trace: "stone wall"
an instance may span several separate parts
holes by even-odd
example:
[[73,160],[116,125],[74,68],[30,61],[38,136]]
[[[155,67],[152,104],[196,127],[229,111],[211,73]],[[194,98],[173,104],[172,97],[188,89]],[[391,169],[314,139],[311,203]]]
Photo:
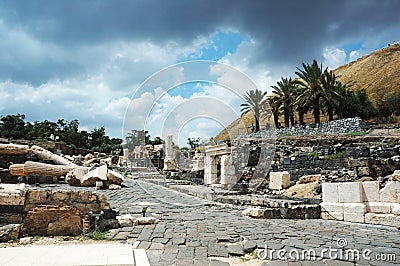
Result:
[[[118,224],[116,219],[117,213],[111,209],[109,204],[105,195],[83,190],[74,190],[70,191],[62,190],[47,190],[26,188],[24,184],[19,185],[5,184],[0,184],[0,224],[20,224],[19,236],[50,235],[77,235],[90,228],[91,221],[93,225],[93,219],[90,217],[89,212],[96,213],[104,212],[99,224],[103,229],[117,228]],[[89,223],[84,222],[89,220]]]
[[328,176],[330,181],[336,182],[341,181],[354,181],[361,178],[369,178],[376,180],[380,177],[384,177],[393,173],[395,169],[400,169],[400,144],[399,140],[392,140],[385,142],[381,141],[377,142],[376,141],[367,143],[363,142],[352,142],[350,137],[345,142],[329,145],[328,140],[325,140],[324,145],[317,145],[308,147],[294,146],[288,140],[286,145],[281,144],[276,146],[274,161],[270,169],[275,172],[282,171],[289,171],[292,181],[297,181],[301,176],[306,175],[322,174]]
[[390,181],[386,183],[384,187],[380,189],[381,183],[377,181],[369,182],[357,182],[335,183],[322,183],[322,197],[323,201],[321,204],[321,218],[326,219],[362,223],[381,224],[400,228],[400,182],[396,181]]
[[330,121],[317,124],[307,124],[296,127],[292,127],[277,129],[277,136],[293,136],[316,135],[332,135],[345,134],[351,132],[358,132],[363,131],[365,126],[361,118],[355,117],[357,118],[350,118]]

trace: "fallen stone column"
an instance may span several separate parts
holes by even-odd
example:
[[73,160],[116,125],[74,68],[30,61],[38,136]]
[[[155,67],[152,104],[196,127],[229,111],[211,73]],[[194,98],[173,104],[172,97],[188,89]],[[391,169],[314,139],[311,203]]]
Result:
[[54,162],[55,164],[60,165],[75,165],[70,161],[63,157],[53,153],[41,147],[37,146],[33,146],[29,149],[41,160],[50,160]]
[[67,165],[53,165],[35,162],[28,161],[24,164],[15,164],[10,166],[9,171],[10,169],[10,174],[16,176],[26,176],[33,175],[56,176],[63,176],[65,175],[69,172],[74,169],[75,169],[80,167],[73,164]]
[[0,155],[21,155],[28,154],[29,152],[29,146],[27,145],[8,144],[0,144]]

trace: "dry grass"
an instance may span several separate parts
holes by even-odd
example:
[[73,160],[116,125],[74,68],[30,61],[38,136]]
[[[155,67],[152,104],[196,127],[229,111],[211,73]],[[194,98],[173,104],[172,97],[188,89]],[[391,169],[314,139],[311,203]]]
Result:
[[376,102],[378,97],[383,97],[390,93],[400,89],[400,45],[394,45],[377,51],[349,63],[334,70],[334,72],[338,78],[342,83],[350,82],[352,90],[361,89],[365,89],[370,97],[371,101]]

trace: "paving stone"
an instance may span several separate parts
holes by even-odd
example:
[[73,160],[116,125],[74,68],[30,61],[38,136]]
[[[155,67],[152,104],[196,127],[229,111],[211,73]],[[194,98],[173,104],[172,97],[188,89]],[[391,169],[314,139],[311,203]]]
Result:
[[228,266],[231,265],[227,262],[222,261],[213,259],[211,260],[209,265],[212,266]]
[[143,241],[142,240],[138,246],[139,249],[148,249],[150,247],[151,243],[152,242]]
[[232,244],[234,245],[229,245],[227,246],[228,254],[235,256],[244,256],[245,254],[245,252],[243,246],[238,244]]
[[164,250],[164,245],[160,243],[158,243],[152,242],[149,249],[152,250],[156,249],[157,250]]
[[126,240],[128,237],[130,233],[131,232],[120,232],[113,238],[116,240]]
[[248,240],[250,241],[245,241],[243,244],[243,246],[244,252],[249,253],[250,253],[256,249],[257,247],[257,243],[256,241]]
[[184,238],[172,238],[172,240],[173,244],[180,245],[184,245],[186,243],[186,239]]
[[[134,241],[139,237],[144,240],[138,244],[149,251],[152,243],[165,244],[164,252],[159,256],[159,262],[156,254],[152,261],[158,261],[158,265],[176,265],[178,250],[190,249],[187,253],[182,252],[180,258],[185,255],[194,258],[193,265],[201,265],[198,261],[204,261],[206,256],[211,257],[219,256],[228,257],[228,252],[225,246],[217,243],[218,239],[227,239],[223,243],[232,243],[227,241],[243,241],[241,235],[256,242],[259,248],[264,248],[265,243],[269,249],[278,249],[293,247],[300,250],[314,248],[319,251],[330,246],[336,248],[336,238],[345,238],[348,242],[348,248],[364,249],[368,247],[375,252],[396,253],[400,252],[396,247],[400,247],[400,231],[392,228],[315,219],[311,220],[262,219],[260,220],[241,217],[242,206],[226,207],[219,205],[210,206],[182,207],[164,202],[187,204],[207,203],[203,200],[181,194],[138,180],[125,180],[123,189],[116,191],[101,190],[109,199],[111,206],[120,210],[120,214],[138,212],[139,215],[142,209],[138,204],[142,202],[152,202],[157,204],[149,206],[149,211],[159,214],[160,221],[157,225],[145,226],[135,226],[127,237],[129,241]],[[126,240],[120,229],[109,233],[109,237],[120,238],[119,240]],[[301,261],[302,265],[321,265],[322,261],[313,262]],[[140,186],[144,187],[150,194],[142,190]],[[154,194],[163,201],[154,199]],[[173,240],[178,239],[179,246]],[[186,240],[182,245],[182,239]],[[126,195],[135,195],[130,197]]]
[[210,244],[208,248],[208,255],[212,257],[212,256],[217,257],[228,257],[228,252],[225,246],[217,244]]

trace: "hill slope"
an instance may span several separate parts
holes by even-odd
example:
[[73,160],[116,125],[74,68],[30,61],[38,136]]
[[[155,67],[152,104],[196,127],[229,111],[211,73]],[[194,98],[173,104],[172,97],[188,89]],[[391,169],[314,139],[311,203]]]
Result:
[[[376,102],[379,93],[379,97],[383,97],[392,92],[400,89],[400,45],[394,45],[374,52],[368,55],[362,57],[354,61],[340,67],[334,70],[338,80],[345,84],[350,82],[352,90],[363,89],[365,88],[372,102]],[[215,138],[215,140],[222,140],[226,139],[230,136],[231,138],[235,136],[240,132],[244,132],[249,125],[254,121],[253,116],[250,112],[232,122],[228,127],[220,132]],[[310,114],[306,118],[306,122],[313,120]],[[262,118],[261,125],[265,126],[266,120]],[[320,118],[323,122],[326,119]]]
[[395,45],[393,46],[387,47],[372,53],[340,67],[334,70],[334,72],[338,78],[338,80],[344,83],[350,82],[352,90],[365,88],[371,100],[375,103],[378,97],[382,97],[396,90],[400,90],[400,45]]

